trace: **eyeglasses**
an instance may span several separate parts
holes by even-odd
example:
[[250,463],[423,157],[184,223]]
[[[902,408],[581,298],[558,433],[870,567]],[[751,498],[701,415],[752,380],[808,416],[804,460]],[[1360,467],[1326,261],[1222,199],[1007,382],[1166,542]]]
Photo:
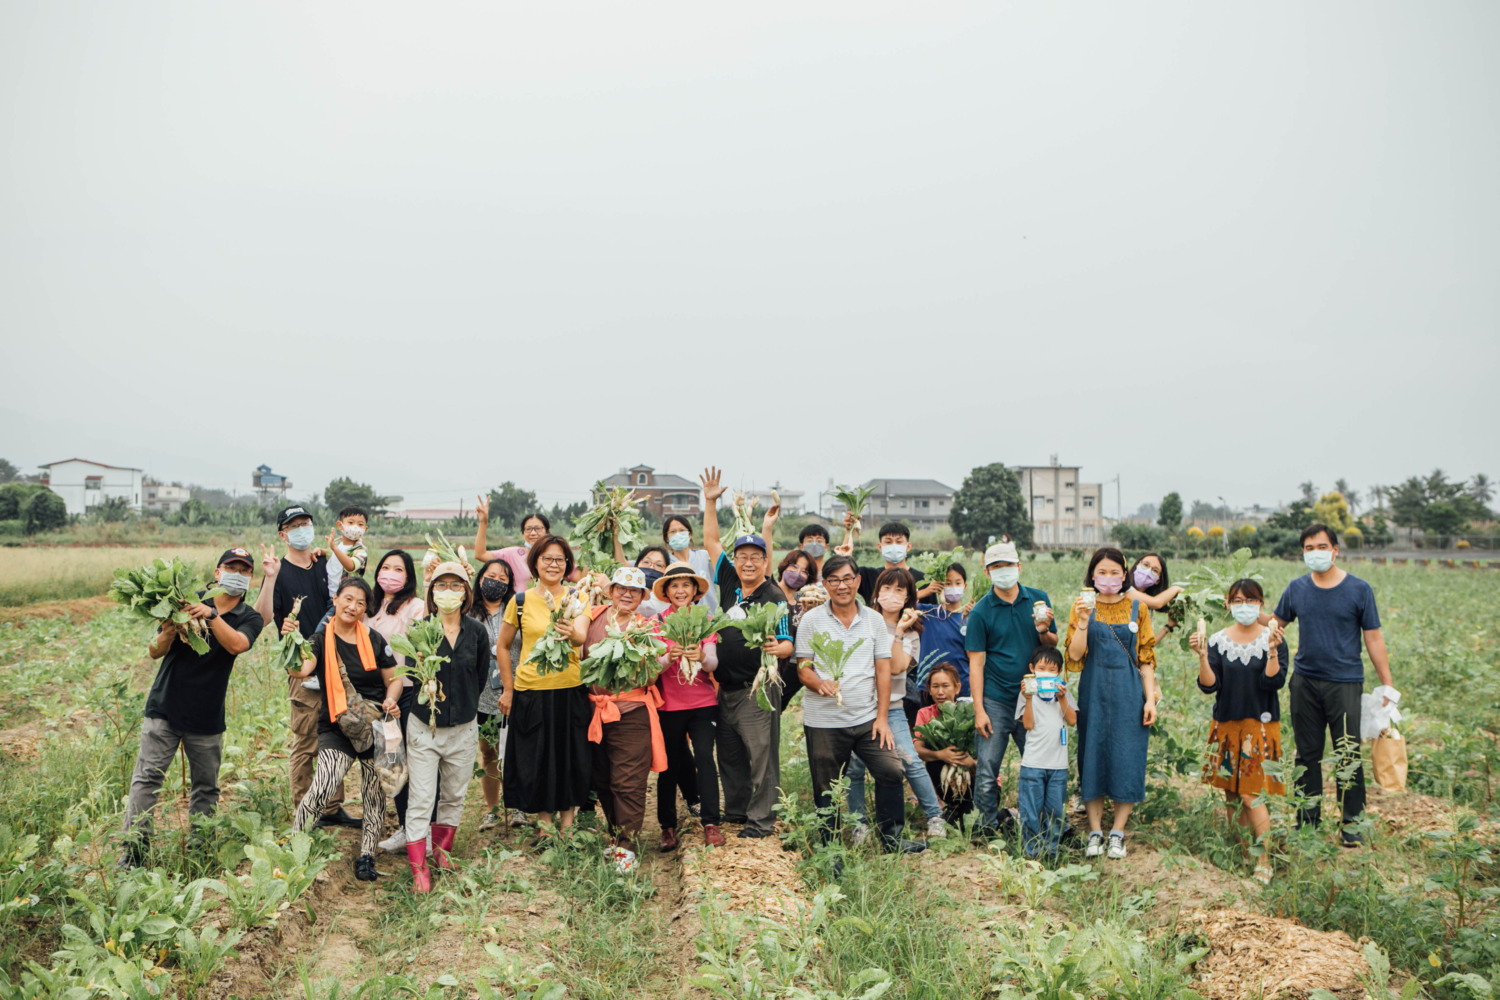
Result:
[[555,565],[565,565],[567,561],[566,557],[556,556],[543,556],[538,559],[538,564]]
[[464,584],[457,581],[439,581],[433,584],[433,588],[435,592],[457,591],[462,592],[465,588]]
[[523,529],[523,534],[528,535],[545,533],[546,529],[537,525],[532,525]]
[[765,558],[764,554],[757,552],[744,552],[735,555],[733,561],[737,563],[760,562],[764,562]]
[[837,588],[853,585],[857,585],[859,578],[851,575],[846,577],[831,577],[825,578],[825,584],[830,587]]

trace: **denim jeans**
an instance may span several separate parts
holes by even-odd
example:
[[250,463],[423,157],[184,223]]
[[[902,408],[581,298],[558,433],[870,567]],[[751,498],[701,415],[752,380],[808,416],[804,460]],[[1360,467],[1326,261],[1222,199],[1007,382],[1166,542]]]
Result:
[[1026,734],[1022,720],[1015,717],[1015,706],[985,696],[983,703],[992,728],[992,734],[989,738],[977,737],[977,764],[973,793],[974,805],[979,814],[979,822],[993,827],[998,826],[999,791],[996,780],[1001,771],[1008,741],[1013,740],[1019,751],[1024,751]]
[[[894,738],[897,752],[902,758],[906,780],[911,786],[925,815],[930,819],[942,815],[942,804],[937,794],[925,764],[916,752],[911,731],[902,705],[898,702],[890,707],[888,714],[888,724]],[[862,759],[855,757],[848,767],[848,810],[854,817],[865,818],[865,789],[866,767]]]
[[1068,778],[1068,769],[1045,769],[1022,766],[1019,771],[1018,800],[1025,854],[1033,858],[1039,853],[1056,853],[1061,835],[1067,824],[1064,815],[1065,792]]

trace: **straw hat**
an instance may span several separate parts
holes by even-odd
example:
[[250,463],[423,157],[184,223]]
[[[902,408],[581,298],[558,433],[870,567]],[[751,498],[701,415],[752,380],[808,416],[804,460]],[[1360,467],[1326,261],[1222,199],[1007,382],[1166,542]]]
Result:
[[698,588],[694,601],[700,599],[710,591],[711,585],[710,581],[696,572],[689,564],[679,562],[671,565],[657,580],[651,589],[654,597],[664,603],[669,603],[666,593],[666,586],[674,580],[685,579],[692,580]]

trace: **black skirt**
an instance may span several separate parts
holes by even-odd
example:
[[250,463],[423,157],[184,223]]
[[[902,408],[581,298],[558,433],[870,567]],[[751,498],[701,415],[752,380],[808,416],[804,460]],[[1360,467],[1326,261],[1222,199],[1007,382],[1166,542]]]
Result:
[[582,686],[562,689],[516,691],[506,729],[504,805],[527,813],[550,812],[589,806],[593,748],[586,735],[594,708]]

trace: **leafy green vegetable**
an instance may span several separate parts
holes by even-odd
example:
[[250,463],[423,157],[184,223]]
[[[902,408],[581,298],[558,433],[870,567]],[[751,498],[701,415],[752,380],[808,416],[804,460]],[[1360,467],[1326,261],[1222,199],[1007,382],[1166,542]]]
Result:
[[1211,632],[1226,625],[1232,620],[1224,605],[1230,585],[1238,579],[1264,580],[1260,572],[1249,568],[1252,552],[1250,548],[1242,548],[1235,551],[1227,562],[1201,562],[1182,584],[1184,591],[1167,608],[1169,621],[1178,627],[1180,648],[1189,650],[1189,630],[1181,629],[1181,625],[1196,617],[1205,619]]
[[754,521],[753,514],[755,506],[752,500],[742,493],[736,491],[731,509],[733,521],[729,537],[733,539],[746,535],[759,535],[759,528]]
[[592,494],[604,498],[577,519],[568,540],[578,546],[578,562],[587,569],[611,575],[617,564],[614,559],[614,541],[617,536],[622,550],[628,553],[639,547],[645,539],[645,527],[638,506],[646,500],[624,487],[606,488],[602,480],[595,483]]
[[[971,702],[951,702],[940,705],[938,715],[915,729],[927,748],[934,750],[953,748],[972,758],[976,755],[975,709]],[[962,794],[969,790],[971,779],[968,768],[945,763],[941,775],[941,784],[945,794]]]
[[441,668],[451,658],[438,655],[437,651],[445,637],[441,617],[434,616],[415,620],[404,633],[394,633],[388,640],[392,650],[406,658],[407,662],[396,667],[397,676],[412,678],[417,686],[417,704],[431,704],[434,717],[439,713],[437,702],[446,700],[437,676]]
[[469,568],[465,552],[462,546],[455,547],[446,537],[442,531],[438,529],[437,534],[438,538],[435,542],[430,534],[424,536],[428,544],[429,550],[435,554],[438,562],[456,562]]
[[204,602],[226,593],[222,588],[212,587],[199,597],[198,591],[202,585],[192,566],[175,558],[170,560],[156,559],[150,565],[136,569],[121,568],[116,570],[109,591],[110,596],[126,607],[133,616],[160,625],[170,622],[180,627],[180,636],[200,655],[207,653],[209,648],[206,638],[208,627],[205,622],[192,618],[184,606]]
[[[719,612],[711,612],[706,606],[695,604],[678,609],[662,619],[662,635],[679,648],[685,648],[701,644],[732,623],[726,614]],[[693,663],[679,656],[678,665],[684,683],[693,684],[701,668],[701,663]]]
[[835,639],[824,633],[813,633],[811,644],[815,668],[835,682],[836,688],[835,696],[837,705],[843,707],[841,680],[847,663],[852,656],[866,640],[860,639],[847,648],[842,640]]
[[855,515],[855,522],[848,532],[848,537],[851,542],[856,541],[861,529],[862,519],[867,502],[874,491],[874,487],[857,487],[839,486],[832,491],[833,496],[845,506],[847,510]]
[[658,636],[654,624],[649,620],[634,620],[621,631],[611,623],[606,625],[606,638],[592,645],[589,656],[581,662],[582,682],[587,685],[595,685],[617,694],[647,685],[661,672],[658,657],[667,649],[666,644]]
[[965,553],[963,547],[956,547],[951,551],[938,551],[923,553],[908,558],[908,565],[914,570],[923,574],[928,581],[935,581],[941,586],[944,582],[949,568],[955,563],[963,565]]
[[530,600],[535,600],[538,593],[545,602],[550,612],[549,624],[543,634],[533,646],[527,662],[534,665],[538,674],[543,676],[562,672],[568,668],[573,652],[573,646],[569,635],[573,621],[586,610],[573,589],[566,590],[560,600],[543,587],[532,589]]
[[760,648],[761,665],[752,683],[751,691],[756,694],[758,707],[770,712],[774,709],[765,690],[767,684],[781,685],[776,656],[761,647],[775,640],[780,621],[787,614],[787,603],[781,602],[773,604],[740,605],[745,615],[743,619],[731,619],[726,626],[740,631],[746,645],[752,648]]
[[[310,641],[301,634],[300,630],[295,627],[281,638],[273,654],[274,661],[287,673],[300,673],[313,658]],[[299,597],[294,600],[292,608],[286,620],[296,625],[304,597]]]

